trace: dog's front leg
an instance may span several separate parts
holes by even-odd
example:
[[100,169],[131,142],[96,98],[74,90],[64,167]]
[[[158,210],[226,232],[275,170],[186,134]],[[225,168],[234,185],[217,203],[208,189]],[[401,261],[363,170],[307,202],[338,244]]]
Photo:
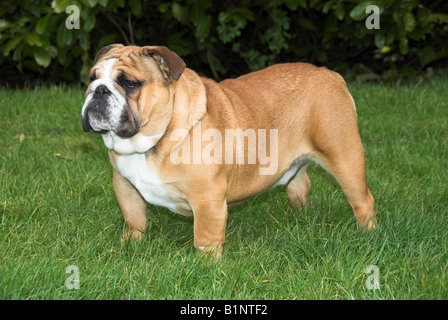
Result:
[[144,232],[147,226],[147,204],[140,194],[128,180],[121,176],[118,172],[114,170],[113,177],[113,185],[116,196],[126,224],[126,230],[122,240],[141,240]]
[[[192,204],[194,215],[194,244],[197,250],[201,251],[205,251],[205,256],[210,255],[214,257],[221,257],[223,249],[223,244],[225,240],[225,232],[227,220],[227,206],[226,199],[218,200],[214,199],[202,200],[198,200],[193,203]],[[214,193],[208,193],[212,195]]]

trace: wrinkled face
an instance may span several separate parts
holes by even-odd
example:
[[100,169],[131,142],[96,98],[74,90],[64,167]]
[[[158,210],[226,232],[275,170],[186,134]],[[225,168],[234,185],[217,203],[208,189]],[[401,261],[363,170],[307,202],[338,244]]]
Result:
[[169,88],[171,82],[179,78],[185,67],[184,63],[175,53],[164,47],[127,47],[120,45],[111,45],[100,50],[90,72],[90,83],[86,92],[85,102],[81,110],[83,129],[87,132],[91,130],[104,135],[112,134],[121,138],[128,138],[134,136],[144,128],[149,136],[159,134],[165,122],[169,121],[171,109],[166,106],[170,104],[171,95]]

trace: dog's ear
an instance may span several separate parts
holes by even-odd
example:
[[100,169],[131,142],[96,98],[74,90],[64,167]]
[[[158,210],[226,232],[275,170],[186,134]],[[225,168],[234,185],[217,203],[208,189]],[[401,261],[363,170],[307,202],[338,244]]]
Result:
[[156,46],[154,47],[143,47],[143,54],[152,57],[158,64],[165,78],[169,75],[174,79],[178,80],[183,72],[186,66],[185,62],[173,51],[168,48],[164,46]]
[[99,50],[94,60],[93,65],[95,65],[102,56],[103,56],[112,49],[114,48],[123,47],[123,45],[121,44],[112,44],[107,46],[106,46]]

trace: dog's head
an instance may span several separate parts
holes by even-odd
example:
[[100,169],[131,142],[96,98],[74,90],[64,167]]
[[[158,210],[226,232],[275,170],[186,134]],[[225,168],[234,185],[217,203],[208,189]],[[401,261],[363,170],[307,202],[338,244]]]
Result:
[[82,125],[85,132],[94,131],[92,132],[103,134],[103,137],[110,135],[121,138],[130,138],[144,130],[146,135],[158,136],[165,128],[171,117],[172,108],[167,108],[172,98],[170,91],[170,84],[179,79],[186,66],[183,60],[175,53],[166,47],[158,46],[149,46],[139,47],[114,44],[105,47],[98,52],[90,72],[90,83],[86,91],[85,100],[81,113],[82,117]]

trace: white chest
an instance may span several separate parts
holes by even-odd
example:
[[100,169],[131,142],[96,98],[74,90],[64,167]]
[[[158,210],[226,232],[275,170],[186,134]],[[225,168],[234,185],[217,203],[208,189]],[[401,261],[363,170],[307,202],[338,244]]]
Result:
[[128,155],[121,155],[117,157],[117,169],[122,176],[129,180],[131,184],[135,187],[146,201],[154,205],[165,207],[176,213],[180,213],[175,207],[179,204],[171,200],[167,195],[167,191],[165,185],[157,174],[157,172],[149,170],[145,154],[135,153]]
[[159,134],[151,136],[146,136],[138,134],[133,137],[129,138],[122,138],[118,136],[113,132],[109,132],[102,135],[103,140],[105,144],[108,149],[112,149],[121,154],[131,155],[135,153],[144,153],[151,149],[164,134]]

